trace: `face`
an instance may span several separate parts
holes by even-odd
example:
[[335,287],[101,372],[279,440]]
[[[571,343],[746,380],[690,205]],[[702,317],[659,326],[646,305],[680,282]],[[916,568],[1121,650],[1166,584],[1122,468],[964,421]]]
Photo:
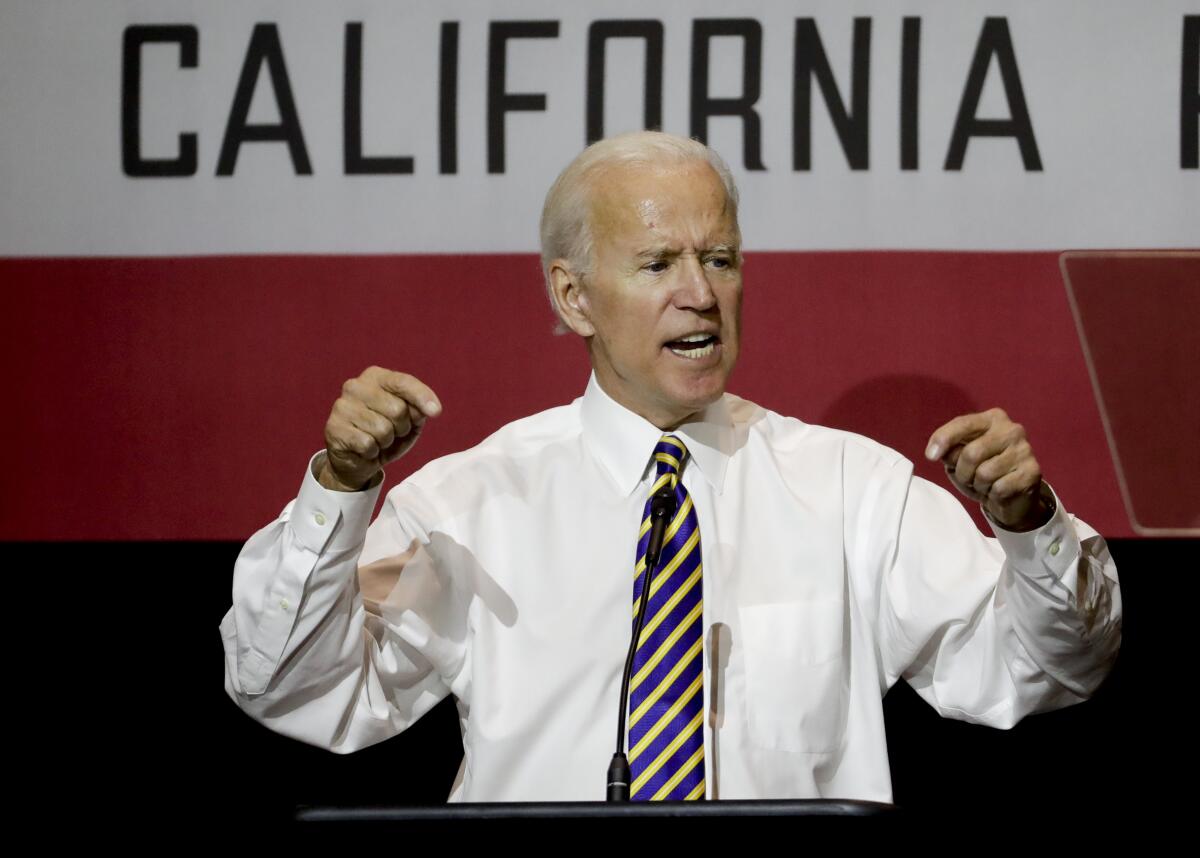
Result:
[[673,428],[721,396],[738,355],[742,291],[739,234],[735,215],[718,175],[706,162],[678,166],[616,168],[598,179],[592,214],[593,257],[591,273],[579,279],[561,267],[555,275],[555,294],[568,325],[587,338],[593,367],[603,389],[618,402],[663,429]]

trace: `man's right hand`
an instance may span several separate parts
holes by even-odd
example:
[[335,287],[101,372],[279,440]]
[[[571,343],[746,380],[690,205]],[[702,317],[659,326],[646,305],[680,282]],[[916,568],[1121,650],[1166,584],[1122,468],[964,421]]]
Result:
[[319,483],[327,489],[342,491],[357,491],[367,484],[381,469],[407,452],[417,440],[426,419],[441,414],[442,406],[432,390],[413,376],[373,366],[357,377],[346,382],[325,426],[326,456],[318,476]]

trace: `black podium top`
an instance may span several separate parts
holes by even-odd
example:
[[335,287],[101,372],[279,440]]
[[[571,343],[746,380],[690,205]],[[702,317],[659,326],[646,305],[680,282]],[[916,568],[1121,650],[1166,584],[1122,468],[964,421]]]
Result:
[[741,818],[795,818],[831,820],[892,817],[896,808],[890,804],[862,801],[830,799],[804,799],[800,800],[758,800],[608,803],[604,802],[472,803],[462,803],[433,806],[408,806],[300,807],[296,814],[297,821],[305,823],[418,823],[432,825],[481,821],[512,821],[559,820],[563,821],[642,820],[727,820]]

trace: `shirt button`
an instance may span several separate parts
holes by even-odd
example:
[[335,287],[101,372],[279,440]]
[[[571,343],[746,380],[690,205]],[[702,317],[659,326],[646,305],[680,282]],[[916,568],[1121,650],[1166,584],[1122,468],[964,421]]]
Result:
[[285,599],[280,601],[280,608],[285,612],[289,610],[289,601]]
[[326,518],[323,513],[317,512],[314,516],[314,520],[318,526],[324,526],[326,523]]
[[1060,547],[1060,542],[1056,541],[1050,545],[1049,549],[1049,553],[1051,556],[1055,556],[1059,553]]

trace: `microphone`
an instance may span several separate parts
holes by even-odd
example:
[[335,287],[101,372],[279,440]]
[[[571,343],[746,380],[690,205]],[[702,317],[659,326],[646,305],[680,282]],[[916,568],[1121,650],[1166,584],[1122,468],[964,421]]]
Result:
[[630,797],[630,769],[625,753],[625,731],[629,684],[631,677],[633,662],[643,626],[648,604],[651,579],[660,559],[666,526],[676,512],[676,501],[674,489],[665,485],[651,497],[650,506],[651,525],[645,558],[642,586],[638,612],[622,678],[616,749],[608,770],[607,779],[607,800],[611,802],[628,802]]
[[[646,554],[646,567],[647,573],[656,567],[660,558],[664,534],[667,524],[674,515],[676,508],[676,499],[674,489],[669,486],[665,485],[651,498],[650,507],[651,526]],[[643,605],[647,600],[645,596],[647,591],[643,589]]]

